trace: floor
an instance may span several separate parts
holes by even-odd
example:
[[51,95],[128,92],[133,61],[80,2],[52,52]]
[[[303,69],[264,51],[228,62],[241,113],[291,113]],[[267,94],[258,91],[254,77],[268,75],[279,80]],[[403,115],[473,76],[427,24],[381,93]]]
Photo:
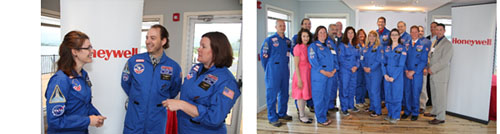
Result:
[[[421,113],[417,121],[410,121],[410,118],[398,121],[396,124],[391,124],[383,119],[387,113],[386,109],[382,110],[382,116],[376,117],[370,117],[369,113],[361,111],[357,113],[350,112],[351,116],[344,116],[337,112],[330,112],[330,116],[328,118],[335,122],[328,126],[324,126],[317,124],[313,114],[306,108],[306,112],[309,117],[314,118],[313,124],[307,124],[301,123],[298,119],[297,111],[294,102],[292,98],[290,98],[288,104],[288,115],[292,116],[293,120],[288,122],[280,120],[284,124],[280,127],[275,127],[269,124],[267,118],[267,109],[258,113],[257,118],[257,132],[260,134],[289,133],[303,133],[307,134],[318,133],[417,133],[421,134],[430,133],[450,133],[457,134],[455,133],[492,134],[496,133],[496,121],[491,121],[486,125],[456,117],[448,115],[446,117],[446,123],[438,125],[432,125],[428,124],[428,121],[434,119],[430,117],[424,117]],[[428,106],[426,111],[430,111],[432,107]]]

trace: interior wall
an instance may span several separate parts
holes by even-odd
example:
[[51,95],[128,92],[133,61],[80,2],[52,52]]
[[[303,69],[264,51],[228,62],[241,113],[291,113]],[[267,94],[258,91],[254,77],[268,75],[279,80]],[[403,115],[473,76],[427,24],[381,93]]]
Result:
[[[257,9],[257,43],[256,47],[259,54],[260,52],[261,46],[267,35],[267,20],[266,5],[269,5],[287,10],[292,11],[294,14],[292,22],[291,27],[295,27],[301,24],[298,24],[302,18],[296,17],[298,12],[299,2],[295,0],[260,0],[262,3],[262,8],[261,9]],[[264,70],[259,60],[257,64],[257,110],[262,110],[258,108],[264,108],[262,107],[266,105],[266,90],[264,78],[265,75]],[[273,25],[275,24],[271,24],[269,25]]]
[[[181,64],[182,53],[183,23],[183,13],[186,12],[213,11],[241,10],[242,8],[239,0],[144,0],[144,15],[163,15],[164,21],[163,25],[167,28],[169,32],[170,46],[167,50],[167,55],[174,60]],[[41,7],[47,9],[59,12],[60,10],[60,0],[41,0]],[[180,13],[180,21],[176,22],[173,21],[172,18],[173,13]]]
[[[300,20],[305,17],[305,14],[309,14],[313,13],[318,14],[341,14],[339,13],[345,14],[345,13],[349,14],[349,17],[348,24],[344,24],[343,27],[344,28],[348,26],[355,26],[355,11],[353,10],[340,0],[330,1],[322,1],[318,0],[320,1],[300,1],[299,6],[299,11],[298,16],[299,20]],[[297,33],[299,29],[300,31],[300,26],[299,24],[296,28],[295,26],[295,30]],[[316,29],[311,27],[312,31]],[[335,23],[337,22],[333,22],[331,23]]]

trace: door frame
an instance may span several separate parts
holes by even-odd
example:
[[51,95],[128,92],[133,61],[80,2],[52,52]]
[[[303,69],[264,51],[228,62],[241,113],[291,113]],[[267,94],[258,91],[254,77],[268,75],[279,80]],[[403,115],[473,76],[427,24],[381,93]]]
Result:
[[[194,24],[190,24],[190,18],[194,16],[205,15],[221,16],[222,15],[230,15],[228,16],[237,15],[242,16],[242,10],[230,10],[228,11],[219,11],[197,12],[185,12],[183,15],[183,28],[182,45],[181,68],[184,70],[189,70],[191,66],[187,65],[192,59],[192,51],[188,51],[190,46],[189,41],[192,36],[193,35],[189,35],[195,33],[191,33],[190,28],[194,26]],[[226,125],[228,134],[236,134],[240,133],[241,123],[241,96],[235,103],[232,109],[232,114],[231,125]],[[242,78],[242,72],[241,74],[242,64],[242,53],[241,49],[242,49],[243,42],[241,42],[240,45],[238,60],[238,67],[237,72],[235,77],[237,81]],[[185,77],[189,71],[183,71]],[[242,25],[244,23],[241,21]],[[242,26],[240,29],[242,30]],[[240,87],[240,91],[242,90]]]

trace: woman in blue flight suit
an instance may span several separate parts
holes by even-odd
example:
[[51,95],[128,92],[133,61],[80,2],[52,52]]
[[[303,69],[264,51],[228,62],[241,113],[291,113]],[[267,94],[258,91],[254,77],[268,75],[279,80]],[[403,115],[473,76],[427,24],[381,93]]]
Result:
[[400,35],[399,31],[397,29],[393,29],[390,33],[390,37],[389,44],[391,45],[385,47],[384,51],[382,71],[384,76],[384,83],[386,102],[386,106],[388,111],[388,115],[385,119],[391,123],[395,123],[399,120],[400,116],[402,99],[403,95],[403,84],[404,86],[403,76],[406,58],[407,53],[406,52],[405,46],[401,44]]
[[338,56],[340,67],[340,72],[341,86],[339,94],[341,105],[342,114],[346,116],[349,115],[348,109],[351,109],[353,113],[360,111],[354,107],[354,97],[357,79],[356,76],[356,72],[359,66],[359,58],[360,60],[359,53],[359,46],[355,43],[357,39],[355,35],[356,35],[355,29],[349,25],[345,30],[342,40],[339,45],[339,58]]
[[178,111],[177,115],[178,119],[178,132],[181,134],[192,134],[197,133],[212,134],[222,134],[227,133],[225,122],[225,119],[240,95],[240,91],[237,83],[233,75],[228,69],[232,64],[233,59],[231,46],[227,38],[223,33],[217,32],[210,32],[203,35],[198,50],[198,59],[199,63],[193,66],[189,73],[185,78],[181,90],[180,100],[170,99],[163,101],[164,106],[173,111]]
[[[362,67],[358,67],[358,69],[356,72],[356,77],[357,79],[355,91],[355,100],[356,102],[355,107],[360,108],[364,107],[365,105],[365,100],[367,89],[366,90],[365,72],[364,72]],[[360,62],[363,58],[361,54],[362,54],[362,50],[365,46],[366,34],[364,30],[363,29],[359,29],[356,35],[358,39],[357,41],[358,45],[360,48]]]
[[381,89],[382,77],[381,65],[382,59],[382,53],[383,47],[380,42],[378,37],[378,33],[373,30],[369,32],[365,47],[362,48],[362,54],[361,63],[363,70],[365,73],[365,77],[366,85],[369,95],[370,102],[370,106],[369,110],[373,112],[369,115],[372,117],[376,117],[381,115],[381,98],[380,93]]
[[88,36],[84,33],[77,31],[71,31],[64,36],[64,39],[59,49],[59,60],[57,61],[58,71],[53,75],[49,81],[45,95],[47,99],[46,105],[48,126],[47,133],[55,133],[62,134],[66,133],[77,134],[87,134],[89,126],[101,127],[103,124],[106,117],[102,116],[96,108],[91,103],[92,96],[91,89],[92,84],[86,71],[82,68],[84,64],[92,62],[92,48]]
[[333,46],[334,45],[332,41],[327,39],[326,27],[322,26],[318,26],[315,32],[314,38],[315,42],[310,45],[308,49],[308,55],[309,61],[311,65],[311,93],[313,100],[317,122],[323,125],[329,125],[332,121],[327,118],[328,106],[332,92],[333,88],[336,87],[336,81],[334,76],[338,69],[337,56],[336,51]]

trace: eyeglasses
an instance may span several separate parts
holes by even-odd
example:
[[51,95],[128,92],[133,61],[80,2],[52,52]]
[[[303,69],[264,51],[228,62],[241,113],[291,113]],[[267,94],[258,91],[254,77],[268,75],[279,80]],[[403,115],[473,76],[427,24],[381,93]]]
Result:
[[90,46],[85,48],[81,47],[82,48],[75,48],[79,50],[81,49],[90,50],[93,48],[91,44]]

